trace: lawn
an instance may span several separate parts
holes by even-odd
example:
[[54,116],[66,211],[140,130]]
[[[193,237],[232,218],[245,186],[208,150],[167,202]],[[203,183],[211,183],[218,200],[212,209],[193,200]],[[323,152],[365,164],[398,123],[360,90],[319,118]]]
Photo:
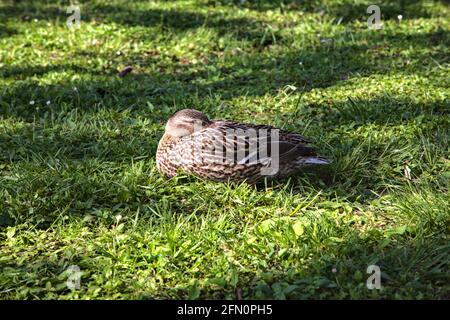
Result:
[[[7,299],[362,299],[450,299],[450,210],[449,202],[450,158],[449,50],[450,8],[447,1],[379,1],[383,29],[368,29],[366,8],[373,2],[364,0],[258,1],[205,0],[199,1],[79,1],[81,17],[80,28],[66,26],[68,1],[0,1],[0,298]],[[334,160],[330,166],[321,169],[311,168],[291,179],[253,185],[209,182],[183,175],[167,181],[156,170],[155,153],[168,116],[182,108],[196,108],[211,117],[270,124],[309,136],[320,154]],[[381,289],[369,290],[366,284],[370,264],[381,268]],[[78,288],[72,288],[65,283],[75,275],[67,269],[76,265],[82,273]],[[122,78],[118,73],[128,65],[134,69]]]

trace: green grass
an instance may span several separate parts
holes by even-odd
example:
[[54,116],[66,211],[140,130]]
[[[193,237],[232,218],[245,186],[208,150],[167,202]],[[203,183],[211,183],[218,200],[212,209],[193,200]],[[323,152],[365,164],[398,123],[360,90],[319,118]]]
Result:
[[[379,1],[384,25],[382,30],[368,30],[366,7],[374,1],[351,0],[279,1],[135,1],[81,1],[81,28],[73,31],[65,26],[67,1],[1,1],[0,6],[0,299],[190,298],[236,298],[236,291],[241,289],[243,298],[306,299],[448,299],[450,295],[449,187],[450,173],[449,144],[450,129],[449,80],[449,5],[444,1]],[[155,168],[155,152],[167,118],[175,111],[187,107],[202,110],[212,118],[224,118],[257,123],[267,123],[299,132],[313,139],[319,153],[332,159],[334,164],[321,171],[311,170],[288,180],[254,186],[213,183],[183,176],[170,180],[163,179]],[[382,270],[381,290],[366,289],[366,268],[375,263]],[[81,267],[82,275],[80,290],[69,290],[65,284],[71,264]],[[121,79],[117,74],[126,65],[133,65],[134,71]]]

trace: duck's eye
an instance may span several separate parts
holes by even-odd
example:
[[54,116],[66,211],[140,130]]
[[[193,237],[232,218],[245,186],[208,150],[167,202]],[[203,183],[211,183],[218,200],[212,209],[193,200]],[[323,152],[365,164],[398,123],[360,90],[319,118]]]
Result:
[[192,126],[193,130],[193,132],[195,132],[203,129],[206,124],[204,121],[197,119],[193,120],[190,124]]

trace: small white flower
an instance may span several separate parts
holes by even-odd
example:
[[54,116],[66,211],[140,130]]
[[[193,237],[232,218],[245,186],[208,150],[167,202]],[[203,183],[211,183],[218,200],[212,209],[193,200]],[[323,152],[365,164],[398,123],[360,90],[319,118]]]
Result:
[[51,103],[51,101],[49,99],[46,103],[46,105],[50,105]]
[[303,65],[303,62],[301,61],[300,60],[299,65]]
[[332,269],[332,273],[336,273],[337,271],[337,270],[334,266]]
[[38,22],[38,19],[34,19],[34,22]]
[[115,217],[118,223],[122,218],[122,217],[120,214]]
[[30,105],[34,105],[35,103],[34,99],[33,101],[32,99],[29,103]]
[[76,91],[78,90],[77,87],[73,87],[73,90]]
[[402,20],[403,16],[402,15],[398,15],[398,20]]

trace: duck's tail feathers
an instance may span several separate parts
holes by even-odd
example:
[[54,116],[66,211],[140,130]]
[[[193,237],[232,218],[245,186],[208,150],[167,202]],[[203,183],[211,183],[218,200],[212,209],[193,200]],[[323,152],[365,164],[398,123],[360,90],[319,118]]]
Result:
[[332,161],[322,157],[307,157],[302,159],[304,164],[315,164],[319,165],[330,164]]

